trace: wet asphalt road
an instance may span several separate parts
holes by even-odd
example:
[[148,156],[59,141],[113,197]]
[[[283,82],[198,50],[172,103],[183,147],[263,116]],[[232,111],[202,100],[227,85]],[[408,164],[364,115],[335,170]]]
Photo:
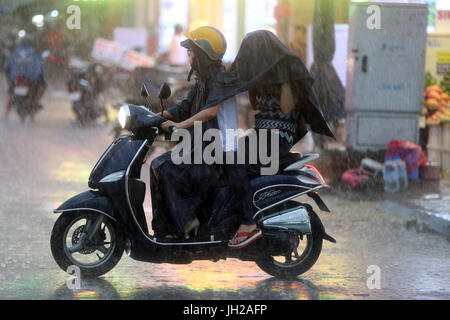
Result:
[[[255,264],[231,259],[215,263],[203,261],[185,265],[152,264],[134,261],[125,255],[113,270],[97,280],[84,281],[81,290],[72,291],[67,288],[68,275],[58,268],[51,255],[49,241],[52,226],[57,217],[51,211],[68,198],[87,189],[87,182],[90,171],[100,156],[112,140],[109,127],[80,128],[75,123],[62,87],[52,87],[48,89],[44,99],[45,110],[38,115],[35,124],[20,125],[16,115],[12,114],[8,122],[0,121],[0,299],[287,299],[291,300],[308,299],[450,299],[450,243],[442,237],[405,229],[405,220],[377,210],[378,201],[351,201],[341,194],[324,193],[324,200],[332,210],[332,214],[321,214],[327,232],[337,239],[337,244],[324,242],[321,257],[312,269],[294,281],[277,280],[262,272]],[[381,289],[367,288],[368,269],[372,265],[378,266],[381,273]],[[5,88],[1,81],[0,102],[3,108]],[[144,180],[148,181],[148,166],[143,169]],[[150,209],[150,199],[146,198],[145,207]]]

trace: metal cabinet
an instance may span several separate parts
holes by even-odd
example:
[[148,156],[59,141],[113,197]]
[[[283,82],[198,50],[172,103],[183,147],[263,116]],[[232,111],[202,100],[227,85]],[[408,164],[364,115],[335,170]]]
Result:
[[426,5],[420,4],[380,3],[369,3],[351,3],[350,16],[347,71],[346,106],[347,115],[347,147],[356,150],[379,150],[387,147],[389,141],[396,139],[406,140],[417,143],[419,130],[418,119],[423,106],[424,76],[425,64],[428,10]]

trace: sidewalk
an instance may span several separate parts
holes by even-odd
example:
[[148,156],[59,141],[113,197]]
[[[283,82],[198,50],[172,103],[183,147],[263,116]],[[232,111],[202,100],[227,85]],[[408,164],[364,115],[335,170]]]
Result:
[[322,151],[320,158],[311,164],[315,165],[324,176],[328,184],[332,186],[331,192],[352,201],[374,201],[378,202],[378,210],[406,218],[406,228],[415,228],[419,232],[428,232],[438,234],[445,237],[450,241],[450,173],[443,174],[440,183],[440,188],[436,189],[430,189],[423,187],[421,182],[412,182],[406,191],[391,194],[385,193],[382,183],[371,183],[362,187],[354,188],[342,182],[341,177],[346,170],[359,167],[362,159],[366,157],[382,162],[384,157],[385,151],[347,152],[338,149]]
[[444,236],[450,241],[450,181],[446,180],[442,180],[440,190],[427,190],[425,189],[410,191],[403,193],[386,196],[385,200],[380,203],[378,207],[381,211],[408,217],[407,228],[414,228],[419,232],[428,232],[438,234]]
[[437,190],[425,189],[418,186],[411,186],[408,190],[391,194],[385,193],[382,185],[372,185],[361,188],[353,188],[340,182],[333,183],[330,191],[334,194],[352,201],[366,202],[367,201],[378,203],[377,207],[380,211],[398,216],[405,219],[405,227],[409,229],[416,229],[417,232],[425,232],[439,235],[444,237],[450,242],[450,180],[441,180],[441,187]]

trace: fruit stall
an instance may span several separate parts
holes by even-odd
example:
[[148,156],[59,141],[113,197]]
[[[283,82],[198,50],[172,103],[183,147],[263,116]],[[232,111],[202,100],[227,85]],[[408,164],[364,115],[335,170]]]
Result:
[[428,158],[432,161],[440,164],[443,171],[450,172],[450,70],[444,77],[442,81],[438,84],[428,72],[426,78],[426,86],[424,96],[424,107],[422,111],[422,115],[425,119],[426,129],[428,138],[426,146]]

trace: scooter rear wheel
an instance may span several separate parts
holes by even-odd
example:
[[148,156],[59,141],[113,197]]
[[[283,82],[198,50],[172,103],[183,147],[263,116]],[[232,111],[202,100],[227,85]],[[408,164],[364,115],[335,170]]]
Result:
[[261,257],[254,262],[265,272],[275,277],[285,279],[291,279],[308,271],[316,262],[320,255],[322,246],[323,237],[314,232],[313,234],[300,237],[300,235],[292,235],[290,241],[292,245],[291,248],[292,250],[280,256],[272,256],[263,252]]
[[90,240],[83,239],[88,234],[90,229],[100,215],[95,213],[87,211],[74,212],[69,212],[63,213],[56,221],[51,234],[51,248],[52,254],[56,262],[64,271],[69,272],[68,267],[73,266],[78,267],[82,276],[87,277],[98,277],[110,271],[120,260],[124,251],[125,243],[123,236],[116,223],[109,218],[105,216],[98,230]]

